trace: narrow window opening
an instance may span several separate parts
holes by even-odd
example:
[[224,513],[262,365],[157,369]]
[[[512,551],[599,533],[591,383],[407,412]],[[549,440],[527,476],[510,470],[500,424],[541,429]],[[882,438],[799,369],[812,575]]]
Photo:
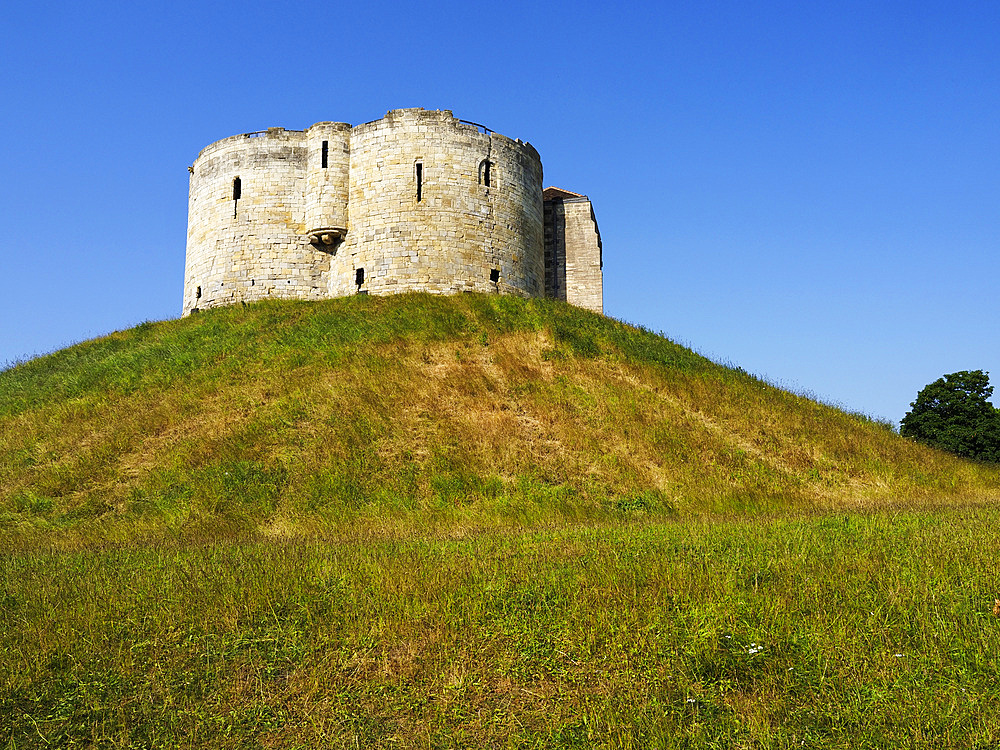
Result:
[[419,162],[415,163],[416,185],[416,199],[419,203],[422,199],[423,164]]
[[202,289],[200,285],[196,289],[196,299],[200,299],[202,295]]
[[360,288],[364,283],[365,279],[365,273],[364,268],[358,268],[355,272],[355,281],[356,285]]
[[494,268],[490,272],[490,281],[495,284],[499,283],[500,274],[499,269]]
[[325,169],[328,167],[328,162],[329,144],[327,140],[322,141],[321,163],[321,167]]
[[241,179],[237,176],[233,181],[233,200],[239,200],[241,197]]
[[489,159],[484,159],[479,166],[479,183],[488,188],[491,187],[493,179],[492,169],[493,165]]

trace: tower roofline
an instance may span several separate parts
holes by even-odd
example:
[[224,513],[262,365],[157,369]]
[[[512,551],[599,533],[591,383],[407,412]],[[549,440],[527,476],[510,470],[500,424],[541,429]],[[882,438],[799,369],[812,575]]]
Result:
[[543,200],[548,200],[564,198],[586,198],[587,196],[553,186],[543,189]]

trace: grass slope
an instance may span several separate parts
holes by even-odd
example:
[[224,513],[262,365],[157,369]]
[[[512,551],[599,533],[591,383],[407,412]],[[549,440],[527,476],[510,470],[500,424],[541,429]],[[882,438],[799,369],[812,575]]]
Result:
[[987,748],[1000,743],[1000,620],[992,611],[1000,590],[998,472],[903,441],[886,426],[783,392],[741,371],[719,366],[656,335],[557,303],[501,297],[398,297],[239,306],[114,334],[0,372],[0,747],[621,747]]
[[993,495],[999,484],[997,471],[951,458],[901,439],[885,426],[774,388],[744,372],[720,366],[656,335],[558,303],[488,296],[437,297],[411,295],[385,298],[348,298],[319,303],[279,302],[216,310],[186,319],[146,325],[66,349],[0,373],[0,521],[7,547],[128,542],[143,538],[210,538],[264,530],[283,535],[333,525],[340,534],[533,526],[558,522],[601,522],[630,515],[680,515],[871,507],[895,502]]

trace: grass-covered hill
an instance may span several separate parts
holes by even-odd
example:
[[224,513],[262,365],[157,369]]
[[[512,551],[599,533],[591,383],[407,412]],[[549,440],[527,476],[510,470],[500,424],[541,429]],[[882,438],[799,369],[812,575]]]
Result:
[[655,334],[558,303],[509,297],[408,295],[384,298],[356,297],[317,303],[278,302],[214,310],[181,320],[150,324],[77,345],[0,373],[0,523],[7,549],[40,542],[60,546],[174,537],[209,538],[254,532],[283,535],[334,528],[340,533],[398,533],[414,528],[451,532],[628,517],[850,508],[990,495],[1000,488],[997,472],[928,450],[898,437],[885,425],[785,392],[741,371],[716,364]]
[[553,302],[502,297],[399,296],[235,307],[136,328],[69,348],[0,373],[0,747],[25,748],[649,748],[984,748],[1000,746],[1000,604],[998,471],[917,446],[879,423],[785,392],[741,371],[715,364],[655,334]]

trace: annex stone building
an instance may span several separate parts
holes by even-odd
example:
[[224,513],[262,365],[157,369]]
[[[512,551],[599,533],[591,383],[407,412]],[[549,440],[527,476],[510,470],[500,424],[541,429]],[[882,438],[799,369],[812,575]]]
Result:
[[301,132],[277,128],[225,138],[204,148],[191,167],[183,313],[270,297],[317,299],[355,294],[389,294],[413,290],[449,294],[470,291],[554,298],[603,313],[602,244],[589,198],[560,188],[542,188],[542,164],[531,144],[499,135],[480,125],[456,119],[451,112],[402,109],[388,112],[384,118],[353,127],[346,123],[320,122]]

